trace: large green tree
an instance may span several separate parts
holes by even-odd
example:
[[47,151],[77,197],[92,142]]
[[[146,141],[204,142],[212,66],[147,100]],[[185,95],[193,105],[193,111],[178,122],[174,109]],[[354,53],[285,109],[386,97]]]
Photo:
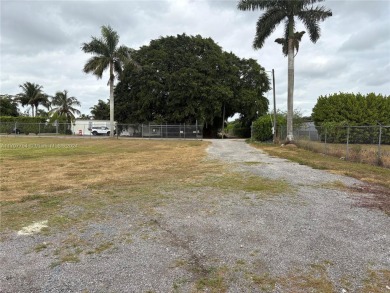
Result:
[[69,91],[65,90],[64,91],[60,91],[56,93],[51,102],[52,108],[50,111],[50,115],[51,114],[53,119],[56,119],[65,118],[68,123],[71,123],[75,118],[75,114],[80,115],[80,111],[75,107],[80,107],[81,105],[77,98],[68,96],[68,92]]
[[41,105],[45,106],[47,109],[50,106],[48,94],[47,96],[43,91],[43,86],[34,83],[28,82],[18,86],[22,89],[22,92],[17,95],[17,98],[23,107],[27,105],[31,106],[32,112],[32,117],[35,117],[37,112],[38,112],[38,106]]
[[167,123],[204,123],[204,135],[215,136],[218,128],[221,128],[223,119],[233,115],[237,112],[241,114],[242,121],[247,122],[266,112],[268,108],[268,101],[263,95],[269,88],[269,81],[263,69],[254,59],[240,59],[232,53],[224,52],[212,39],[199,36],[182,35],[163,37],[156,40],[152,40],[148,46],[143,46],[133,54],[133,59],[142,65],[142,70],[135,70],[133,65],[127,65],[120,81],[116,87],[116,119],[121,122],[138,123],[152,122]]
[[103,73],[107,68],[109,71],[109,79],[108,83],[110,87],[110,136],[113,137],[114,133],[114,87],[115,73],[119,75],[122,71],[123,64],[129,61],[131,49],[125,46],[118,46],[119,40],[119,35],[109,26],[101,26],[101,38],[92,37],[92,40],[88,43],[82,43],[82,50],[86,53],[94,55],[87,62],[84,67],[84,72],[88,73],[92,73],[97,76],[98,79],[102,78]]
[[253,48],[258,49],[263,47],[265,41],[272,33],[279,24],[283,22],[285,27],[284,34],[284,39],[287,40],[288,46],[287,54],[288,56],[288,95],[287,100],[288,104],[287,119],[287,142],[293,141],[293,103],[294,81],[294,42],[296,45],[297,36],[295,30],[297,19],[301,20],[308,32],[311,41],[314,43],[320,38],[320,29],[319,22],[324,20],[333,14],[323,6],[315,5],[317,2],[321,2],[324,0],[288,0],[284,1],[278,0],[241,0],[238,5],[238,9],[243,10],[254,10],[259,9],[264,11],[257,22],[255,38],[253,42]]
[[9,95],[0,95],[0,116],[15,116],[13,117],[19,116],[19,114],[18,110],[17,103],[13,97]]

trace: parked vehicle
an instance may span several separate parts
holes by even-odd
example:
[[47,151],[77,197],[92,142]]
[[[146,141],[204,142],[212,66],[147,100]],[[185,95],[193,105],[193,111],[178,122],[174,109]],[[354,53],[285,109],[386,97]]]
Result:
[[[88,129],[92,134],[92,135],[96,136],[97,135],[108,135],[109,137],[110,133],[110,128],[109,128],[105,126],[96,126]],[[114,133],[115,135],[115,130]]]

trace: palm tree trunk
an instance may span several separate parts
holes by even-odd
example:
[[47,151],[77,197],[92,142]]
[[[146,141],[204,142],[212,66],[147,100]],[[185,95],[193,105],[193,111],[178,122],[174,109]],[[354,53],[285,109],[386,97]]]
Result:
[[293,103],[294,81],[294,56],[293,39],[289,37],[288,44],[288,84],[287,111],[287,136],[286,141],[287,143],[292,142],[293,142],[294,138],[293,137]]
[[111,61],[110,66],[110,77],[109,81],[110,89],[110,137],[113,137],[114,135],[114,81],[113,68],[113,64]]

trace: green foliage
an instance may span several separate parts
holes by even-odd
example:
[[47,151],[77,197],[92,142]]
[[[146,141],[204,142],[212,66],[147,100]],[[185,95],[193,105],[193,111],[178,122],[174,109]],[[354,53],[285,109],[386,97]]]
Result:
[[99,99],[98,104],[90,108],[91,109],[91,113],[94,119],[99,120],[109,120],[110,118],[110,109],[109,100],[106,102],[103,101]]
[[44,124],[46,121],[44,117],[37,117],[19,116],[15,117],[9,116],[0,116],[0,133],[11,133],[14,129],[15,127],[25,134],[34,133],[39,133],[39,127],[40,127],[39,123],[40,123]]
[[[274,115],[273,113],[268,113],[268,114],[260,117],[253,123],[252,138],[259,141],[268,141],[273,139],[273,135],[272,131]],[[285,128],[287,124],[287,113],[282,111],[277,111],[276,120],[277,118],[277,136],[280,137],[279,132],[281,128]],[[296,109],[293,116],[293,126],[299,128],[303,124],[304,120],[301,113]]]
[[251,134],[251,130],[250,127],[243,126],[243,124],[241,120],[237,119],[237,120],[228,123],[225,129],[225,133],[227,133],[231,138],[231,136],[236,137],[245,138],[249,138]]
[[241,113],[241,119],[248,124],[256,117],[257,113],[262,114],[268,110],[268,101],[263,95],[269,88],[269,80],[262,67],[254,59],[240,59],[232,53],[226,53],[210,38],[205,39],[200,36],[188,36],[184,34],[175,36],[164,37],[151,41],[149,45],[142,47],[132,55],[135,62],[142,65],[142,70],[137,70],[136,66],[131,64],[127,65],[116,88],[115,95],[116,99],[115,114],[116,121],[135,123],[155,122],[160,123],[193,123],[197,121],[215,129],[221,127],[222,123],[223,110],[225,107],[225,119],[237,113]]
[[0,95],[0,116],[19,116],[17,105],[17,103],[13,98],[12,96],[8,95]]
[[14,122],[21,123],[42,123],[46,122],[46,119],[43,117],[38,117],[20,116],[16,117],[8,116],[0,116],[0,122],[2,123],[7,122],[11,122],[16,123]]
[[65,119],[66,122],[70,123],[70,122],[75,120],[75,115],[73,114],[80,114],[79,110],[75,108],[81,106],[80,102],[74,97],[70,97],[68,96],[68,92],[69,91],[65,90],[62,92],[60,91],[56,93],[52,100],[52,106],[54,106],[50,112],[52,114],[51,121],[63,119]]
[[[348,134],[350,143],[360,142],[361,143],[376,143],[379,136],[379,127],[375,128],[355,128],[352,126],[371,126],[380,124],[385,125],[390,125],[390,96],[377,95],[373,93],[366,95],[340,92],[327,96],[320,96],[313,110],[312,117],[322,140],[330,142],[346,143]],[[388,139],[386,139],[387,135],[383,135],[382,143],[389,143]],[[387,129],[382,130],[387,132]]]
[[379,123],[385,125],[390,125],[390,97],[379,94],[371,93],[367,95],[348,93],[343,93],[339,92],[328,96],[320,96],[313,110],[312,118],[316,126],[318,126],[329,122],[336,123],[344,122],[349,125],[376,125]]
[[[268,141],[273,139],[272,126],[273,128],[273,116],[272,114],[268,114],[259,118],[253,123],[252,136],[253,139],[259,141]],[[277,114],[277,125],[278,127],[287,125],[286,124],[286,116],[282,114]]]
[[17,98],[23,107],[27,105],[32,107],[32,116],[37,116],[35,112],[34,114],[34,108],[36,113],[39,105],[42,105],[49,109],[49,96],[44,93],[43,90],[43,86],[34,83],[28,82],[18,86],[22,89],[22,92],[17,95]]

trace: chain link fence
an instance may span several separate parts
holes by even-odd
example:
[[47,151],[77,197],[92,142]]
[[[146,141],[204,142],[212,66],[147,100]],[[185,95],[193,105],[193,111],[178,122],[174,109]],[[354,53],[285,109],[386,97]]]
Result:
[[[382,166],[390,168],[390,125],[354,126],[316,126],[312,123],[308,123],[294,129],[294,142],[300,147],[317,152],[339,157],[340,159]],[[280,141],[284,141],[287,133],[285,127],[280,127],[278,132]]]
[[28,135],[32,134],[39,135],[68,135],[73,134],[72,129],[72,125],[68,123],[30,123],[8,122],[0,122],[0,134],[7,134],[22,135],[20,134]]
[[[96,135],[105,136],[109,135],[109,122],[102,122],[94,124],[92,120],[88,123],[82,124],[75,122],[77,123],[30,123],[0,122],[0,134],[17,135],[42,135],[40,136],[61,135],[94,136]],[[157,124],[149,123],[147,124],[116,124],[115,133],[117,136],[124,137],[155,138],[166,138],[189,139],[201,139],[203,136],[203,125],[193,124]]]
[[203,137],[203,131],[202,133],[203,125],[194,124],[196,125],[188,124],[118,124],[117,129],[120,136],[134,137],[147,138],[166,138],[189,139],[199,139]]

